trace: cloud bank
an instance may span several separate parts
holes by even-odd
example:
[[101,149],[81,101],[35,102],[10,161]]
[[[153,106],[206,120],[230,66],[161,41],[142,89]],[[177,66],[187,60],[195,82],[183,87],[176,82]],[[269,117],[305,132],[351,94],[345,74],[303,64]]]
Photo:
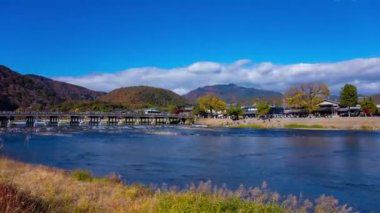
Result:
[[380,58],[369,58],[365,59],[357,59],[333,63],[303,63],[284,65],[279,65],[268,62],[259,63],[255,63],[245,59],[230,63],[204,62],[197,62],[188,66],[169,69],[163,69],[155,67],[146,67],[129,69],[115,73],[100,73],[76,77],[59,77],[54,79],[90,88],[99,91],[110,91],[120,87],[144,85],[164,88],[172,90],[179,94],[184,94],[196,88],[208,85],[233,83],[244,86],[276,91],[283,92],[290,86],[298,83],[311,82],[324,82],[328,84],[333,94],[338,94],[342,86],[346,83],[350,83],[357,86],[360,94],[371,94],[380,93]]

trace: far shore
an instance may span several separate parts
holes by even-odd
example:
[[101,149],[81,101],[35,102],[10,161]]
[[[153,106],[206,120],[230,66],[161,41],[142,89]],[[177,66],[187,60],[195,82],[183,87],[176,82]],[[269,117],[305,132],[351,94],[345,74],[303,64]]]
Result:
[[380,117],[332,117],[328,118],[275,118],[264,120],[256,118],[241,119],[234,121],[230,119],[225,119],[207,118],[197,119],[195,123],[202,125],[206,125],[210,127],[220,127],[243,128],[252,128],[265,129],[278,128],[301,129],[323,129],[330,130],[328,129],[355,130],[369,130],[376,131],[380,130]]

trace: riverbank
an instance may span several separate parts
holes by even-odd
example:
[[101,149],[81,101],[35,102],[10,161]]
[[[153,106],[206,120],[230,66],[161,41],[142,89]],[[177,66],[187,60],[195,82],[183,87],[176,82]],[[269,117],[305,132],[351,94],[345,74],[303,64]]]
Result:
[[195,124],[206,125],[212,127],[219,127],[252,128],[281,128],[304,129],[331,129],[354,130],[380,130],[380,117],[335,117],[331,118],[275,118],[268,120],[260,120],[256,118],[242,119],[241,120],[233,121],[230,119],[198,119]]
[[70,172],[38,165],[27,164],[4,158],[0,158],[0,212],[7,212],[287,212],[315,210],[321,212],[351,212],[346,206],[338,206],[337,200],[328,196],[322,196],[316,200],[315,204],[307,200],[301,200],[294,196],[283,197],[274,192],[270,192],[264,183],[261,187],[246,189],[240,188],[236,191],[231,191],[224,188],[213,188],[209,182],[202,183],[197,186],[192,185],[188,189],[180,191],[175,188],[169,189],[165,187],[158,188],[148,187],[141,185],[126,185],[121,182],[117,175],[101,178],[91,176],[88,172],[82,171]]

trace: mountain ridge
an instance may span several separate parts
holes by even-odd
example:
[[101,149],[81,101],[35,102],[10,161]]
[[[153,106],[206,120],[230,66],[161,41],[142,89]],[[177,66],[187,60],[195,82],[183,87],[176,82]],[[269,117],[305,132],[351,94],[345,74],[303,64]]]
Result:
[[220,84],[203,86],[189,92],[183,96],[190,102],[195,103],[199,97],[209,94],[215,95],[222,99],[228,103],[248,104],[252,104],[254,101],[259,99],[267,101],[273,104],[281,104],[283,95],[278,92],[253,88],[245,87],[230,83],[231,84]]
[[46,110],[53,105],[66,101],[87,100],[94,100],[106,93],[93,91],[86,88],[64,82],[56,81],[42,76],[34,75],[23,75],[10,69],[4,65],[0,65],[0,110]]

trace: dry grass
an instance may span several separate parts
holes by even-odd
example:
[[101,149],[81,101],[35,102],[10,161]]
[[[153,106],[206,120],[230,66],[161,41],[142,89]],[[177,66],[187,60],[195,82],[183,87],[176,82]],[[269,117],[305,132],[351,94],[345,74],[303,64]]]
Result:
[[352,210],[346,206],[339,206],[337,200],[328,196],[322,196],[314,202],[290,195],[284,197],[275,192],[268,190],[265,183],[261,187],[249,188],[241,187],[235,191],[231,191],[224,186],[215,188],[210,182],[205,182],[198,185],[191,185],[185,189],[180,191],[175,187],[148,188],[142,185],[124,185],[116,174],[105,178],[94,178],[89,172],[80,170],[71,172],[41,166],[26,164],[7,159],[0,158],[0,206],[6,206],[7,211],[1,208],[2,212],[292,212],[348,212]]

